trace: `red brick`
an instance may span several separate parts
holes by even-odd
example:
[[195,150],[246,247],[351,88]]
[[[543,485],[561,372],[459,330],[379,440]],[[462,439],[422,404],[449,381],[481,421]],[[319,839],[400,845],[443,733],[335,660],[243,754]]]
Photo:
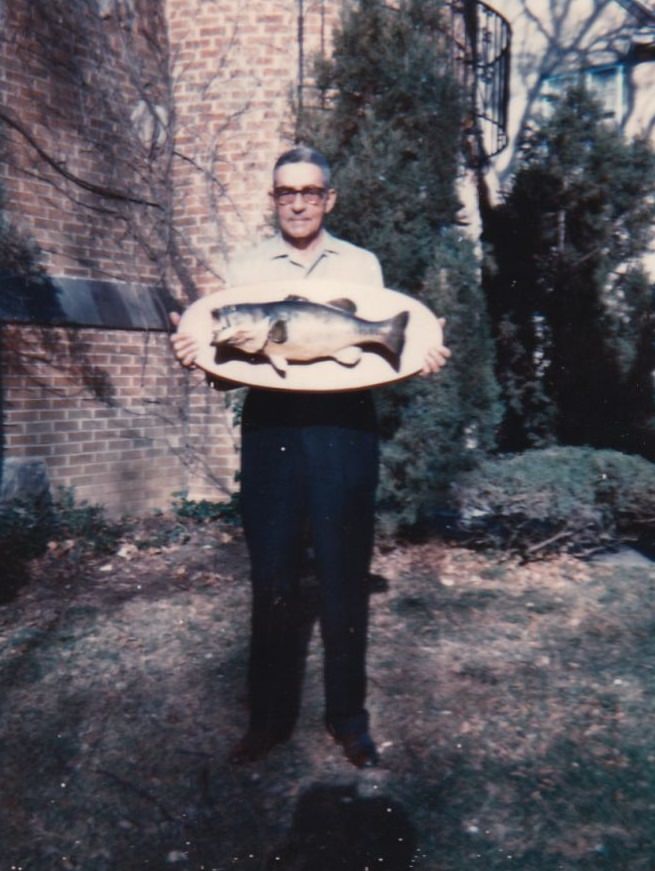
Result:
[[[201,377],[187,379],[173,363],[165,336],[147,337],[89,329],[74,334],[87,343],[88,362],[108,372],[114,391],[115,408],[98,402],[91,389],[84,389],[64,330],[55,333],[62,349],[61,373],[34,361],[26,378],[11,367],[3,366],[8,451],[47,450],[50,471],[61,484],[74,480],[88,492],[119,504],[129,498],[130,505],[145,504],[152,492],[162,498],[192,479],[196,491],[212,492],[200,466],[189,471],[185,463],[193,461],[193,447],[181,461],[168,446],[195,445],[218,475],[230,480],[235,463],[229,420],[221,401],[204,386]],[[176,60],[175,99],[181,128],[176,147],[201,167],[216,139],[220,144],[220,178],[229,187],[230,199],[218,203],[230,239],[251,240],[260,230],[269,207],[266,196],[272,160],[286,144],[279,137],[280,122],[288,108],[286,97],[296,72],[289,50],[295,46],[295,8],[273,10],[266,0],[227,0],[220,4],[205,4],[195,0],[167,0],[168,34]],[[42,165],[15,135],[7,140],[31,175],[20,175],[9,163],[0,167],[10,202],[21,202],[21,219],[46,253],[46,267],[52,274],[105,279],[111,275],[145,285],[158,280],[153,266],[139,247],[125,237],[117,208],[102,199],[96,212],[73,211],[63,182],[59,191],[47,182],[56,175]],[[79,96],[59,86],[56,91],[34,52],[36,68],[21,65],[0,49],[0,79],[4,80],[0,101],[21,106],[21,116],[70,168],[100,183],[111,182],[113,168],[104,166],[75,133]],[[220,269],[222,228],[211,213],[206,182],[188,162],[176,164],[176,224],[188,236],[188,248],[183,248],[186,265],[198,287],[211,292],[220,284],[205,263]],[[306,6],[305,34],[319,45],[321,14],[326,12],[328,31],[341,5],[334,0]],[[104,118],[84,118],[95,136],[104,137],[110,129]],[[135,209],[133,215],[152,242],[149,209]],[[18,336],[29,336],[29,353],[39,351],[39,330],[18,330]],[[36,103],[45,97],[50,103],[53,116],[42,120]],[[96,57],[97,47],[84,45],[85,58]],[[116,63],[112,86],[124,75]],[[94,80],[102,73],[102,63],[95,64]],[[66,127],[57,126],[61,115],[68,117]],[[230,114],[243,112],[243,116],[229,123]],[[72,194],[93,204],[93,196]],[[47,427],[27,432],[34,422]],[[255,82],[253,68],[264,84]],[[139,59],[148,64],[146,50]]]

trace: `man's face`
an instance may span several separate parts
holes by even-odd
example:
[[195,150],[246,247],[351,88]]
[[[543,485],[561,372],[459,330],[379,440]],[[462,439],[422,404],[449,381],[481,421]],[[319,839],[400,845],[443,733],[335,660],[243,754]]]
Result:
[[274,175],[274,189],[272,194],[284,190],[288,193],[305,189],[323,190],[325,193],[316,204],[307,202],[299,193],[291,197],[291,202],[283,204],[274,198],[275,206],[282,235],[293,247],[306,248],[317,238],[321,231],[325,215],[332,210],[336,197],[335,190],[328,190],[320,167],[311,163],[291,163],[279,167]]

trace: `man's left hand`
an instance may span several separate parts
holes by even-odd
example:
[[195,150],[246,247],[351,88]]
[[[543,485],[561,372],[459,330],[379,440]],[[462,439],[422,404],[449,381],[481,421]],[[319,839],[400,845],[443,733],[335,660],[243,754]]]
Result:
[[[446,363],[451,356],[451,352],[442,342],[429,348],[426,355],[422,369],[420,373],[423,376],[434,374],[440,370]],[[438,319],[443,330],[445,323],[445,319]]]

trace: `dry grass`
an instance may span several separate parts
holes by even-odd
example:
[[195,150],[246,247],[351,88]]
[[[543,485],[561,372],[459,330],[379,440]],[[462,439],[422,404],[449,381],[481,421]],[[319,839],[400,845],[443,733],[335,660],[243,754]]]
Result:
[[363,773],[349,767],[322,729],[321,655],[316,633],[310,649],[302,714],[295,737],[258,765],[234,769],[224,759],[246,721],[241,702],[248,620],[247,560],[239,531],[160,518],[133,530],[114,557],[77,559],[57,549],[30,566],[31,579],[0,612],[0,670],[4,701],[0,724],[2,871],[181,869],[226,871],[237,868],[294,871],[465,871],[477,869],[652,871],[655,866],[655,720],[653,708],[655,566],[584,563],[569,557],[522,566],[434,542],[377,553],[373,570],[385,579],[371,599],[370,708],[383,765]]

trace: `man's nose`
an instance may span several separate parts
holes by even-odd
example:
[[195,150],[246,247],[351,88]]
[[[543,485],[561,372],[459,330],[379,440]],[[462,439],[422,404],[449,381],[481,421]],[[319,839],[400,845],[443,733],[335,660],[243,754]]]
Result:
[[292,204],[292,208],[296,211],[300,211],[304,209],[306,205],[305,201],[302,195],[301,191],[295,191],[294,198]]

